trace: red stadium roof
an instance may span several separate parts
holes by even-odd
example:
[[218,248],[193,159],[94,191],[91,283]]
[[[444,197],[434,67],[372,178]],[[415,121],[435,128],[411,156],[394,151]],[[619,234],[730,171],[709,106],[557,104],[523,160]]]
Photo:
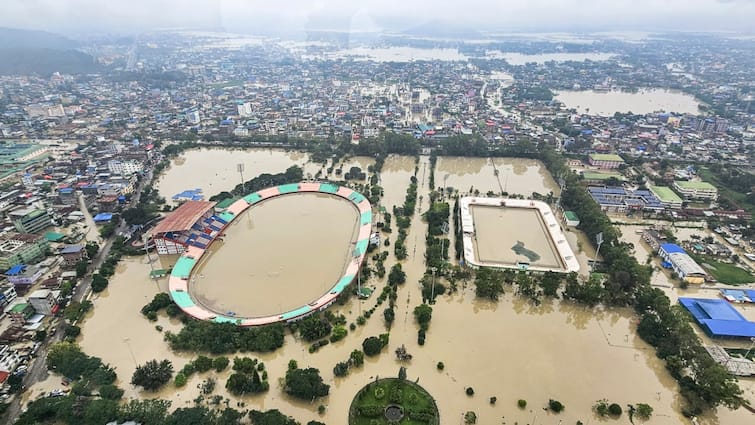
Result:
[[216,202],[204,201],[187,201],[180,206],[161,221],[153,230],[153,235],[174,231],[182,231],[190,229],[193,224],[197,222],[202,215],[203,215],[216,204]]

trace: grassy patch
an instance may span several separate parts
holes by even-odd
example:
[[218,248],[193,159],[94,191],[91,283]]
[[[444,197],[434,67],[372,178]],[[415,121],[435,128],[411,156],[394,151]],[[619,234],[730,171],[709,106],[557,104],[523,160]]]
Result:
[[[439,424],[438,410],[434,400],[423,388],[413,382],[392,378],[388,378],[369,383],[358,392],[351,404],[349,412],[349,425],[388,425],[389,422],[382,413],[376,416],[371,416],[360,414],[360,408],[367,406],[377,406],[381,413],[388,405],[398,405],[403,408],[404,416],[400,423],[404,425],[435,425]],[[410,418],[412,412],[422,412],[431,414],[433,418],[429,421]]]
[[744,284],[755,282],[755,276],[743,269],[733,264],[721,262],[709,257],[695,255],[693,258],[711,274],[720,283],[733,285]]

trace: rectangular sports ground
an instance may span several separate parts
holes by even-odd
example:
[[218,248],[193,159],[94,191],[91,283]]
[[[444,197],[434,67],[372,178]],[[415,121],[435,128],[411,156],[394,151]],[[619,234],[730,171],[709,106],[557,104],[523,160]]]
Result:
[[548,205],[540,201],[500,198],[478,198],[468,197],[462,199],[460,203],[464,242],[465,260],[471,265],[539,271],[569,272],[579,270],[579,264],[566,239],[556,218]]

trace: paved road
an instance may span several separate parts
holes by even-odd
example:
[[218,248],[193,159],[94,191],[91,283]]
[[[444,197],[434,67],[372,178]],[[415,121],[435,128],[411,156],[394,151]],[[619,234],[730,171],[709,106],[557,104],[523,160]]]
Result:
[[[46,365],[46,357],[50,346],[62,340],[64,335],[64,326],[56,326],[58,324],[62,325],[63,319],[59,318],[55,320],[56,332],[48,337],[42,344],[38,350],[36,356],[29,365],[27,373],[23,379],[24,388],[28,388],[41,381],[46,380],[49,374]],[[73,301],[81,302],[89,294],[91,285],[91,276],[90,274],[81,280],[74,290],[72,296]],[[92,266],[91,271],[99,269],[99,268],[107,257],[112,246],[115,236],[107,239],[95,258],[92,261]],[[9,424],[14,423],[18,418],[21,412],[21,401],[23,394],[18,394],[10,404],[6,413],[6,419]],[[143,185],[140,185],[132,197],[131,205],[137,205],[140,198]],[[113,235],[117,235],[126,229],[125,223],[121,223]],[[146,182],[150,182],[152,178],[152,172],[150,169],[147,176],[141,181]],[[86,208],[83,202],[83,198],[80,195],[80,208]]]

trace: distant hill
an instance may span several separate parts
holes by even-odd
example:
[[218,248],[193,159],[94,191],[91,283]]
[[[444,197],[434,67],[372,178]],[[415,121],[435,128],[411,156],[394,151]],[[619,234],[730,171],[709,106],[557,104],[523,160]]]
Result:
[[0,48],[0,75],[29,74],[35,74],[46,76],[56,72],[67,74],[74,74],[93,73],[99,71],[99,66],[90,55],[74,50],[58,50],[46,48]]
[[42,48],[64,50],[78,47],[78,43],[61,35],[43,31],[29,30],[0,27],[0,45],[4,48]]
[[90,55],[76,50],[78,43],[61,35],[43,31],[17,29],[0,27],[0,70],[0,75],[25,74],[36,74],[45,76],[57,72],[72,74],[96,72],[100,67]]

